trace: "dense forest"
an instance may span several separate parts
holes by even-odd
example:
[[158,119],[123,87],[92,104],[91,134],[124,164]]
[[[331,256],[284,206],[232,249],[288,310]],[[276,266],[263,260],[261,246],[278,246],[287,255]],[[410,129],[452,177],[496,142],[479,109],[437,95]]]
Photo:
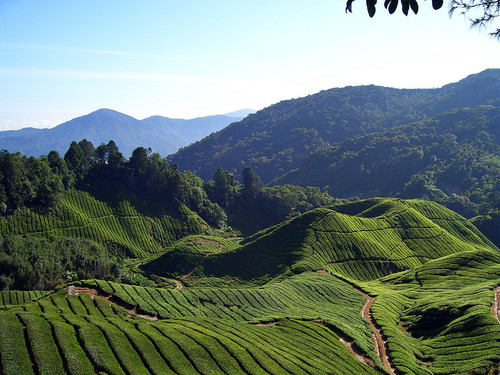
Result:
[[331,194],[338,197],[397,196],[408,198],[423,197],[440,202],[467,217],[471,217],[498,209],[499,201],[499,192],[500,146],[498,132],[500,102],[498,99],[488,104],[470,108],[464,108],[444,113],[435,117],[408,125],[394,127],[385,131],[357,137],[311,154],[302,163],[299,168],[272,182],[302,185],[306,183],[321,187],[328,186]]
[[233,173],[237,173],[246,166],[250,166],[262,179],[265,184],[299,167],[302,161],[312,152],[333,146],[348,139],[423,120],[434,117],[444,112],[481,105],[498,98],[500,90],[500,75],[498,69],[491,69],[470,76],[456,83],[447,85],[437,89],[398,89],[375,86],[360,86],[330,89],[306,97],[279,102],[221,130],[187,147],[181,149],[169,158],[183,169],[189,170],[206,180],[211,178],[216,169],[220,167]]

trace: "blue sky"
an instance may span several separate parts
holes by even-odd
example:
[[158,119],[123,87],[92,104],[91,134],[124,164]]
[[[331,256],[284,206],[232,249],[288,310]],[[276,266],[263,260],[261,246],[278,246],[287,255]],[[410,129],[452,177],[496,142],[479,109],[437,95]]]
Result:
[[344,0],[219,0],[77,1],[50,1],[0,0],[0,130],[16,129],[28,126],[50,127],[101,108],[110,108],[141,119],[153,115],[187,118],[230,112],[242,108],[260,109],[282,100],[308,95],[327,88],[369,84],[406,88],[438,87],[489,68],[500,68],[500,43],[477,30],[470,30],[467,20],[459,15],[449,18],[446,5],[439,11],[432,10],[430,1],[420,0],[420,14],[406,17],[399,10],[389,17],[380,0],[376,17],[368,18],[364,0],[354,1],[354,14],[346,14]]

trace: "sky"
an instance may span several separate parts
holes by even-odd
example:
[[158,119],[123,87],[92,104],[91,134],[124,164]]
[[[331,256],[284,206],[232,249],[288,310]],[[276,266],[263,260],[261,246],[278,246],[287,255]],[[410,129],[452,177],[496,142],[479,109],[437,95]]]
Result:
[[451,83],[488,68],[500,68],[500,42],[475,29],[470,29],[468,21],[459,14],[449,17],[446,0],[442,10],[433,11],[430,0],[419,0],[420,8],[418,15],[404,16],[400,9],[390,16],[379,1],[374,19],[368,16],[364,0],[353,2],[353,14],[345,14],[345,0],[149,0],[145,1],[115,0],[57,1],[0,0],[0,130],[12,130],[27,127],[51,127],[102,108],[110,108],[140,119],[154,115],[185,119],[231,112],[243,108],[261,109],[280,101],[309,95],[328,88],[372,84],[401,88],[432,88]]

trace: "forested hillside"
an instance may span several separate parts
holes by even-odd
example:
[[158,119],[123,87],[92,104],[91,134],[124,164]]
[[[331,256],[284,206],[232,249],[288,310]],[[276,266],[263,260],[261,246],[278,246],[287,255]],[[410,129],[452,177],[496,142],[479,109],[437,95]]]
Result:
[[397,89],[374,86],[361,86],[330,89],[307,97],[280,102],[256,113],[178,152],[170,157],[171,161],[179,164],[182,169],[190,170],[205,180],[210,178],[218,167],[236,173],[245,166],[250,166],[266,183],[298,167],[309,154],[317,150],[330,147],[349,138],[376,132],[396,126],[410,124],[457,108],[477,106],[498,98],[500,90],[500,74],[498,70],[490,69],[478,74],[472,75],[454,84],[447,85],[438,89]]
[[354,138],[311,154],[301,164],[299,168],[272,182],[278,184],[288,183],[298,185],[308,184],[321,187],[329,186],[329,192],[335,197],[349,197],[355,195],[361,197],[376,196],[427,197],[441,202],[469,217],[477,215],[480,208],[484,212],[498,208],[500,157],[499,129],[500,119],[500,98],[485,105],[458,109],[418,122],[407,125],[394,127],[384,131]]
[[[83,278],[102,277],[129,282],[145,282],[140,275],[130,273],[122,266],[125,259],[144,258],[165,250],[182,238],[195,235],[237,236],[265,228],[316,207],[334,202],[332,197],[316,188],[304,188],[287,186],[263,189],[258,183],[258,177],[248,172],[248,178],[240,186],[234,176],[220,169],[214,176],[214,181],[204,182],[189,171],[179,172],[177,165],[168,163],[166,159],[141,147],[135,149],[127,161],[112,140],[95,148],[90,141],[83,140],[78,143],[73,142],[62,158],[55,150],[40,159],[2,151],[0,155],[0,289],[50,289],[64,281]],[[274,214],[269,215],[267,210],[255,210],[257,202],[265,203]],[[235,225],[236,233],[228,225]]]

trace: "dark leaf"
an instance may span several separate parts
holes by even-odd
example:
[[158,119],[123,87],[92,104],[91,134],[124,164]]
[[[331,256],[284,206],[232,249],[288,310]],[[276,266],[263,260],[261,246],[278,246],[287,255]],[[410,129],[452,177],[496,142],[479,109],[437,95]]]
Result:
[[377,0],[366,0],[367,8],[368,12],[370,17],[373,17],[375,13],[376,9],[375,6],[377,2]]
[[394,0],[390,1],[390,2],[388,10],[390,14],[392,14],[396,11],[398,3],[398,0]]
[[408,0],[402,0],[402,10],[405,15],[408,15],[409,8],[409,4]]
[[439,9],[441,8],[443,4],[443,0],[432,0],[432,5],[435,10]]
[[354,0],[348,0],[346,3],[346,7],[345,11],[347,12],[351,12],[352,14],[352,4]]
[[416,0],[409,0],[410,6],[413,12],[416,14],[418,13],[419,8],[418,4]]

